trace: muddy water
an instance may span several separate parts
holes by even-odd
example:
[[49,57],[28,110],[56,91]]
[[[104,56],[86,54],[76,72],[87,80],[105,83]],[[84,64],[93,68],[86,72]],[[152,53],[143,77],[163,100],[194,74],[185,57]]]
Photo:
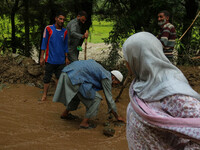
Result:
[[[85,113],[85,109],[83,105],[80,105],[79,109],[72,114],[79,116],[80,119],[71,121],[64,120],[60,119],[60,115],[65,108],[61,103],[52,103],[52,95],[56,87],[52,86],[49,92],[51,96],[49,96],[46,102],[37,101],[42,97],[42,90],[33,86],[25,85],[15,84],[11,85],[0,86],[0,150],[74,150],[127,150],[128,148],[126,139],[125,126],[113,126],[112,120],[107,120],[109,116],[107,113],[107,106],[105,101],[105,97],[101,103],[98,115],[91,120],[98,126],[94,129],[88,130],[78,129],[80,123]],[[196,91],[200,93],[200,72],[199,74],[200,67],[180,67],[187,78],[190,84]],[[127,87],[121,96],[118,103],[116,103],[119,114],[126,118],[126,108],[129,102],[128,89]],[[112,137],[106,137],[103,133],[104,126],[102,125],[107,121],[111,122],[111,127],[115,128],[115,135]],[[116,88],[112,91],[114,99],[118,95],[120,88]]]
[[[113,124],[112,120],[108,120],[107,107],[105,99],[101,102],[100,108],[97,116],[91,120],[98,126],[94,129],[86,130],[82,129],[78,129],[79,124],[85,113],[85,109],[82,104],[77,111],[72,112],[72,114],[79,116],[80,119],[71,121],[65,120],[60,119],[60,115],[65,108],[61,103],[52,103],[52,94],[49,96],[46,102],[37,101],[42,97],[42,90],[33,86],[16,84],[17,85],[6,85],[0,92],[0,149],[7,150],[28,150],[26,149],[35,150],[81,150],[128,150],[125,132],[125,126],[112,126]],[[118,111],[120,115],[126,117],[126,109],[128,102],[128,92],[126,88],[122,95],[123,99],[121,99],[117,104]],[[110,121],[110,125],[115,129],[115,135],[112,137],[108,137],[103,134],[103,130],[104,128],[103,124],[108,121]],[[113,94],[115,98],[118,94],[120,89],[114,88]],[[48,93],[53,93],[54,89],[52,88],[50,92]],[[102,93],[99,94],[103,95]]]

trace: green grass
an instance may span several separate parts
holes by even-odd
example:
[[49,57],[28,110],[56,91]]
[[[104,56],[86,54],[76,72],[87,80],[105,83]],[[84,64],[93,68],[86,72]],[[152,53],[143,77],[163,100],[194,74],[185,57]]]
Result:
[[93,20],[92,25],[89,30],[89,37],[88,42],[95,43],[102,43],[104,42],[102,38],[108,38],[110,30],[111,32],[113,25],[113,23],[111,22],[103,21],[99,21]]

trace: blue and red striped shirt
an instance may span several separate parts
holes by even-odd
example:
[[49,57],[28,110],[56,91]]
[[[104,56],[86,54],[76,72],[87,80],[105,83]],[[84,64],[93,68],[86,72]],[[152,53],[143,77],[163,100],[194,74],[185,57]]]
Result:
[[46,26],[45,30],[44,30],[42,43],[41,48],[41,50],[46,50],[45,62],[47,62],[51,64],[64,64],[65,62],[65,53],[68,53],[68,41],[67,30],[65,28],[59,29],[61,30],[56,29],[56,28],[55,24],[51,25]]

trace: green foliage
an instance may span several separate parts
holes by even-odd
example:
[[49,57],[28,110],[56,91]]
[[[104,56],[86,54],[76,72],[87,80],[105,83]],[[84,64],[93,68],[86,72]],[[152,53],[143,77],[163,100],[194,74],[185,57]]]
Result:
[[[100,14],[99,17],[105,19],[110,19],[114,23],[113,28],[105,42],[113,45],[113,51],[118,51],[118,48],[116,48],[116,43],[119,43],[118,46],[121,46],[124,40],[125,39],[136,32],[145,31],[151,32],[157,37],[159,30],[157,23],[157,14],[162,10],[167,10],[171,13],[170,20],[175,26],[177,31],[177,38],[179,38],[190,24],[194,18],[196,14],[198,9],[197,9],[200,4],[197,0],[187,1],[189,0],[176,0],[178,1],[170,0],[105,0],[99,4],[96,14]],[[188,55],[192,56],[196,54],[199,50],[199,42],[198,38],[199,29],[194,29],[199,26],[199,22],[197,19],[196,23],[192,32],[188,32],[183,41],[178,41],[176,47],[179,51],[180,55],[188,56]],[[110,53],[110,58],[114,63],[117,57],[115,56],[116,52],[114,53]],[[185,60],[181,62],[186,62]]]
[[[14,47],[17,48],[17,53],[25,54],[25,43],[27,34],[25,34],[25,21],[27,24],[27,18],[25,14],[26,10],[25,3],[28,1],[28,12],[29,16],[28,18],[29,38],[30,50],[33,45],[38,49],[40,48],[42,34],[45,26],[54,22],[54,16],[57,11],[62,11],[66,13],[67,17],[66,25],[72,18],[76,17],[78,11],[83,10],[89,11],[89,15],[95,14],[90,32],[89,42],[97,43],[100,42],[105,42],[112,45],[110,56],[108,61],[111,65],[116,63],[119,58],[118,53],[125,39],[136,32],[147,31],[157,35],[159,31],[159,28],[157,24],[157,13],[162,10],[168,10],[171,14],[171,22],[175,25],[178,39],[192,22],[196,14],[199,10],[200,2],[197,0],[155,0],[85,0],[87,1],[79,0],[40,0],[34,1],[28,0],[1,0],[0,11],[1,11],[0,18],[0,28],[1,32],[0,37],[0,45],[1,49],[6,48],[13,48],[11,32],[11,15],[14,10],[15,16],[15,29],[16,27],[15,35],[16,39]],[[181,41],[177,41],[176,48],[183,59],[183,55],[189,59],[199,53],[199,31],[200,21],[199,17],[193,26]],[[93,6],[92,9],[87,6]],[[181,62],[186,62],[185,60]]]
[[102,39],[107,38],[109,37],[109,33],[112,29],[113,28],[113,24],[114,23],[110,22],[103,20],[105,21],[99,21],[95,19],[92,21],[92,25],[89,31],[90,31],[89,42],[94,43],[102,43],[105,41]]
[[194,28],[193,26],[191,37],[190,45],[191,49],[196,50],[196,48],[199,52],[200,50],[200,26],[195,26]]
[[[80,0],[39,0],[35,1],[27,0],[1,0],[0,11],[1,11],[0,18],[6,16],[9,20],[15,16],[11,26],[11,22],[5,24],[10,27],[12,26],[14,30],[8,30],[9,37],[5,32],[0,37],[0,46],[4,45],[5,47],[9,46],[6,43],[10,42],[9,47],[16,49],[18,53],[29,56],[31,54],[31,50],[33,46],[40,50],[42,36],[45,26],[55,23],[55,14],[61,11],[67,14],[67,21],[69,21],[76,16],[78,11],[83,10],[89,11],[88,20],[90,20],[89,18],[92,13],[90,8],[93,1],[95,2],[95,0],[88,0],[84,1]],[[1,25],[0,28],[4,28],[2,29],[5,30],[5,25]],[[0,19],[0,22],[2,22],[2,19]],[[6,37],[8,38],[3,38],[2,36]],[[16,22],[19,20],[19,23]],[[15,52],[15,50],[12,51]]]
[[11,26],[9,18],[4,15],[4,17],[3,15],[0,19],[0,32],[1,30],[0,39],[0,48],[2,46],[4,45],[2,45],[4,40],[11,38]]

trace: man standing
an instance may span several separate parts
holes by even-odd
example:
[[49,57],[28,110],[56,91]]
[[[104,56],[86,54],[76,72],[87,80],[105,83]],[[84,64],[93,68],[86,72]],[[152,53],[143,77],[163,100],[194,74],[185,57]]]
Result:
[[[55,16],[55,24],[46,26],[46,27],[43,34],[43,39],[41,47],[40,64],[41,66],[45,64],[45,73],[43,81],[44,81],[44,90],[43,95],[41,100],[44,101],[46,100],[50,81],[52,77],[53,72],[54,73],[56,77],[56,84],[57,86],[57,81],[58,80],[62,70],[65,66],[66,65],[70,63],[68,59],[67,52],[68,54],[68,41],[67,30],[64,28],[63,28],[65,17],[65,15],[61,13]],[[46,55],[44,60],[44,55],[46,49]]]
[[170,15],[168,11],[164,10],[158,13],[158,25],[159,25],[161,29],[160,28],[160,33],[158,37],[158,38],[161,42],[163,46],[163,49],[164,53],[168,59],[169,59],[172,63],[174,59],[173,56],[173,52],[175,44],[176,35],[176,31],[174,25],[172,25],[169,21]]
[[117,109],[114,101],[112,95],[111,86],[118,84],[122,81],[123,75],[119,71],[115,70],[110,72],[106,70],[99,64],[95,60],[89,59],[91,60],[85,60],[75,61],[70,64],[63,69],[60,77],[58,83],[54,96],[53,101],[55,102],[59,102],[63,103],[66,107],[65,111],[62,113],[61,118],[64,119],[70,119],[74,116],[68,112],[76,110],[80,102],[84,104],[86,108],[86,113],[84,118],[80,124],[80,128],[87,129],[96,127],[94,125],[89,123],[89,119],[97,115],[98,110],[102,97],[97,91],[103,90],[105,95],[108,107],[108,112],[113,114],[118,121],[124,121],[124,119],[117,114]]
[[83,25],[85,24],[87,17],[87,13],[84,11],[80,11],[77,16],[78,17],[74,19],[69,22],[67,26],[68,34],[69,40],[68,38],[69,54],[69,58],[70,62],[72,62],[78,60],[79,53],[79,49],[82,45],[83,41],[86,37],[87,40],[88,36],[88,33],[86,32],[83,34],[81,33],[83,29]]

